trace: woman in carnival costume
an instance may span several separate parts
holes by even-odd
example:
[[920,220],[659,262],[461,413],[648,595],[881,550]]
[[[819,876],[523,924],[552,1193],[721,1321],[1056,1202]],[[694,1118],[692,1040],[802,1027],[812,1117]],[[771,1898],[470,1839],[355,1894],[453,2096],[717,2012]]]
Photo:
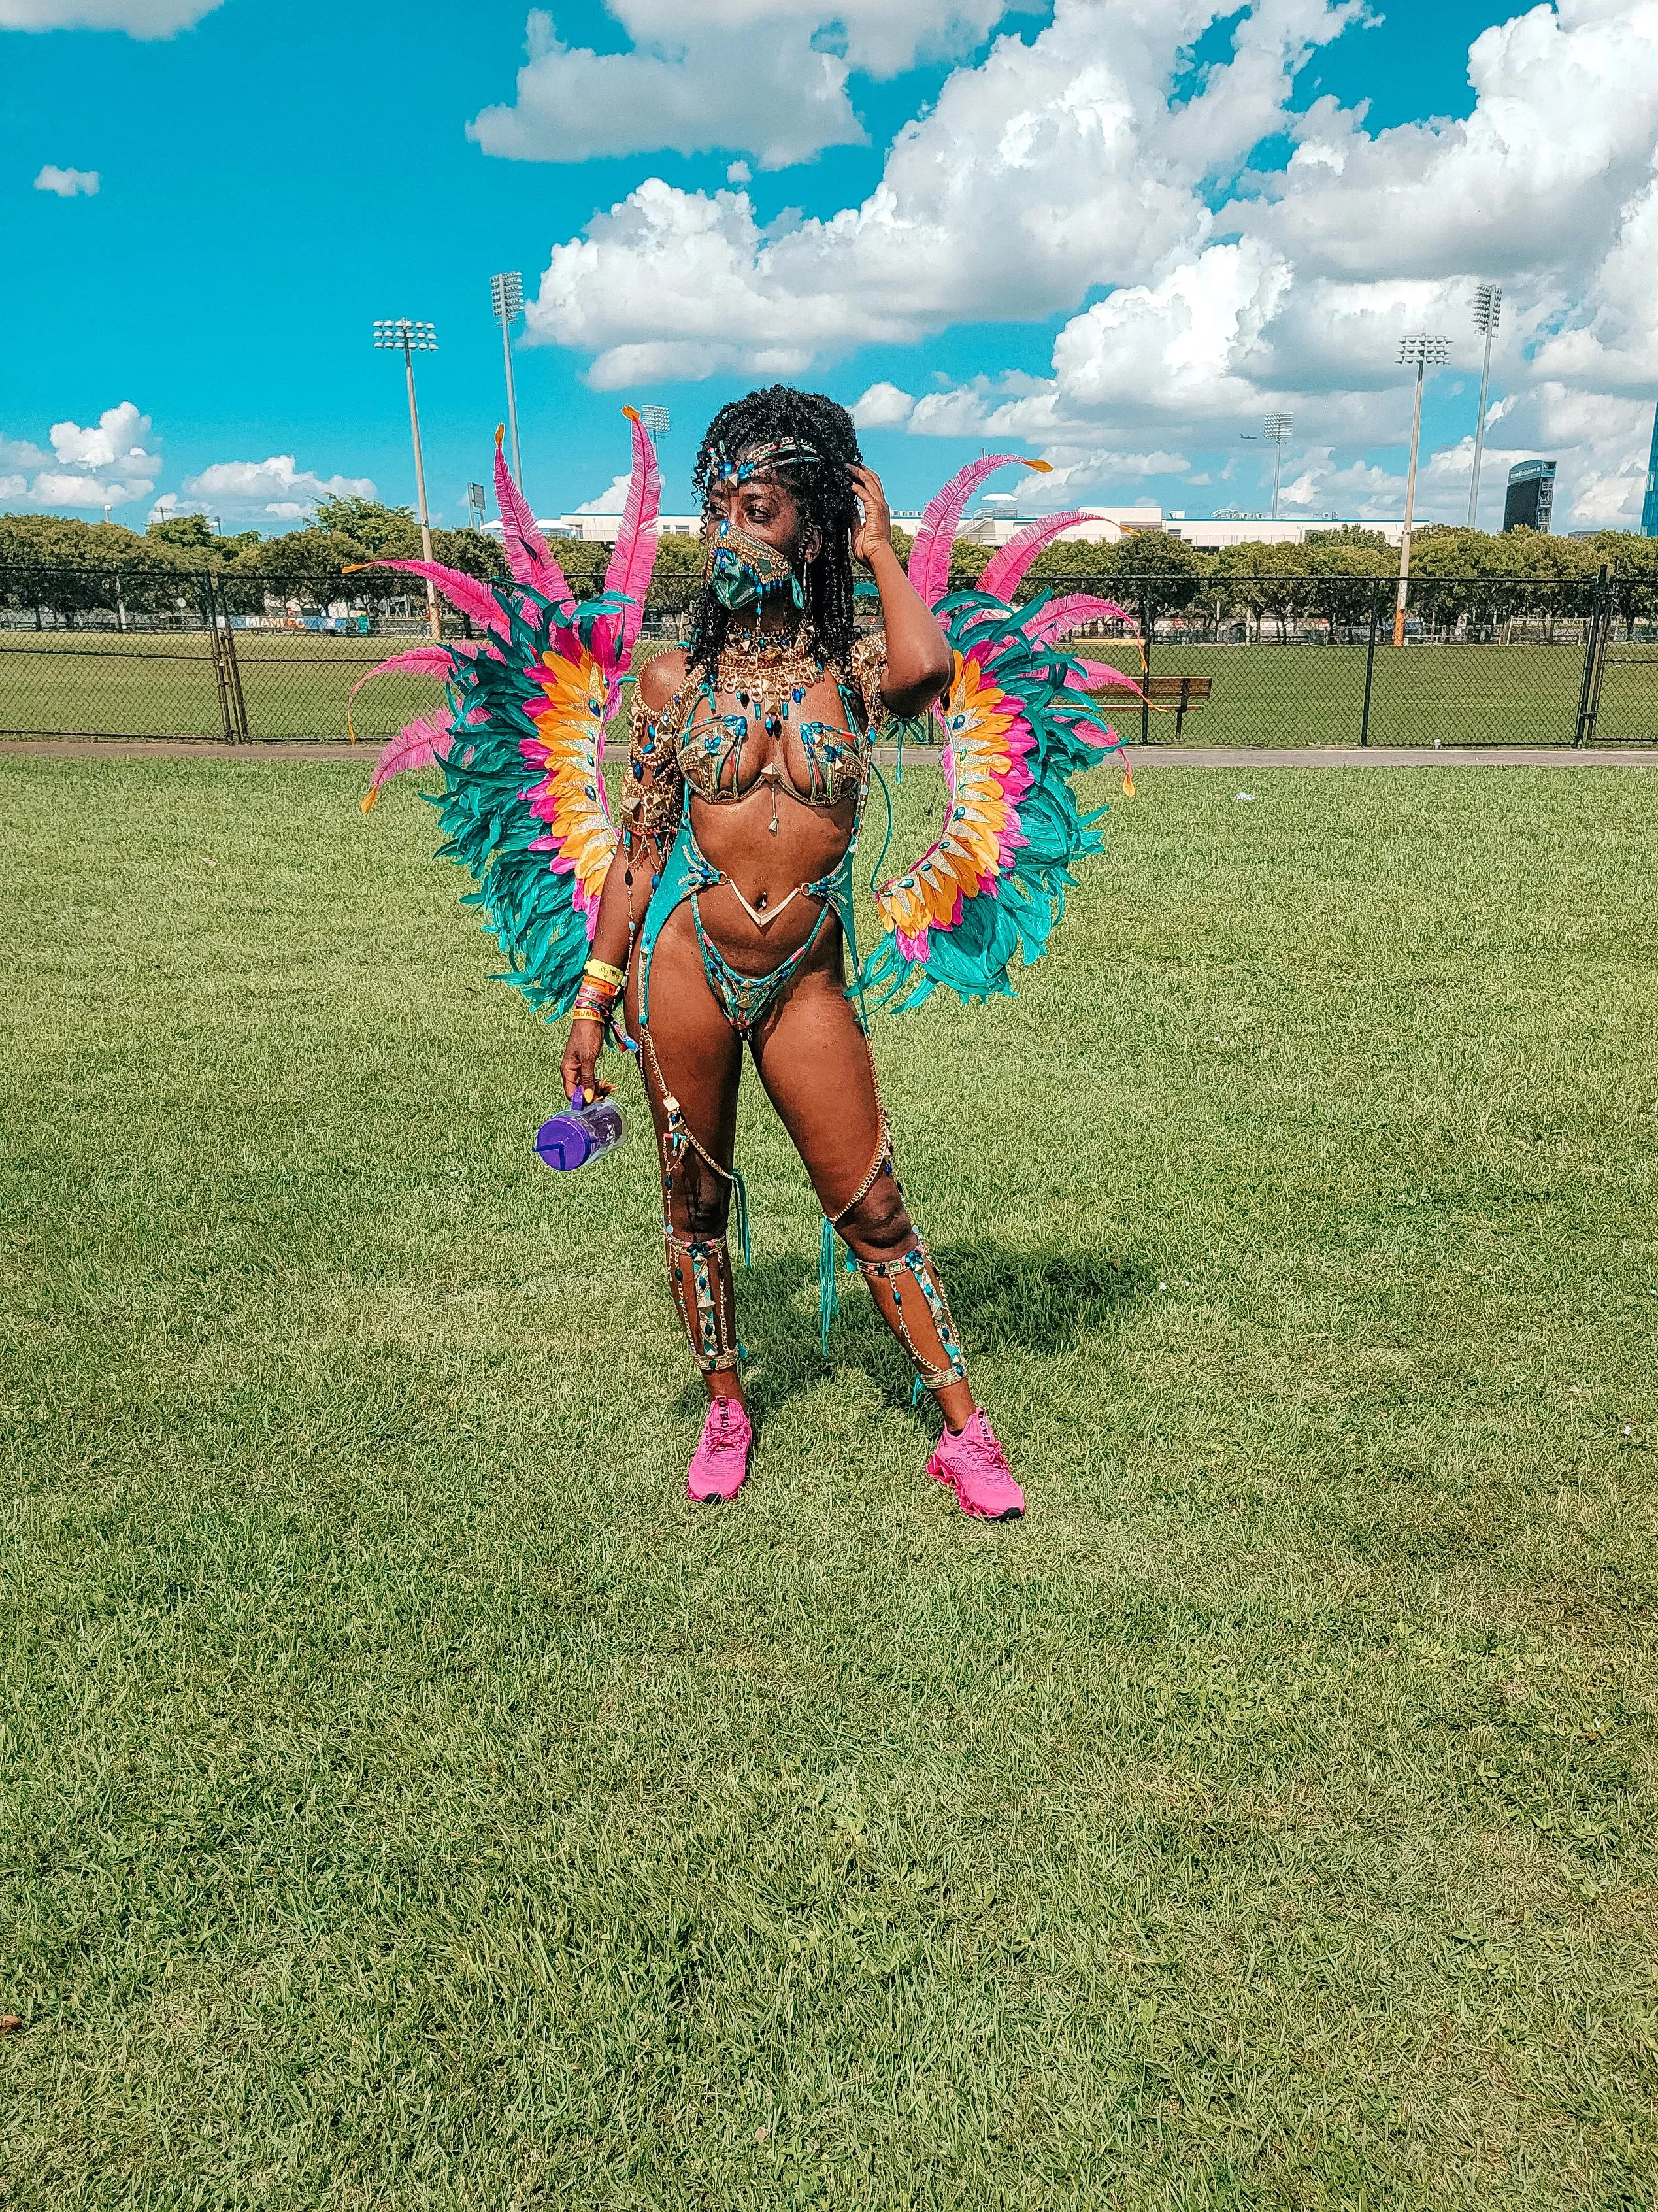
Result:
[[[1040,546],[1078,518],[1059,514],[1023,532],[990,562],[974,591],[948,594],[950,546],[969,495],[1006,454],[964,469],[927,511],[906,574],[892,549],[888,505],[843,407],[780,385],[722,409],[701,443],[693,481],[702,504],[706,568],[686,646],[648,660],[635,683],[617,836],[598,770],[604,731],[633,653],[655,546],[658,481],[651,441],[634,417],[634,480],[601,599],[578,606],[496,453],[496,477],[513,584],[492,586],[410,562],[485,628],[483,641],[425,647],[385,664],[444,676],[450,710],[410,726],[383,753],[366,806],[391,774],[438,760],[445,769],[444,851],[471,867],[481,904],[532,1006],[574,1016],[562,1064],[567,1095],[580,1102],[608,1091],[598,1071],[607,1034],[636,1053],[660,1151],[668,1280],[710,1401],[686,1484],[694,1502],[732,1498],[747,1477],[753,1433],[743,1395],[729,1230],[747,1247],[747,1198],[733,1154],[744,1046],[807,1168],[825,1216],[819,1277],[825,1345],[835,1306],[837,1237],[940,1410],[944,1430],[926,1467],[969,1514],[995,1520],[1022,1515],[1025,1498],[971,1387],[943,1281],[898,1184],[867,1031],[877,1005],[917,1005],[940,982],[967,1000],[1007,990],[1010,959],[1037,957],[1062,907],[1069,862],[1101,842],[1074,803],[1070,779],[1114,743],[1083,687],[1116,674],[1072,660],[1060,641],[1080,622],[1121,609],[1080,594],[1011,610],[1012,589]],[[884,935],[860,965],[854,933],[853,870],[877,742],[933,710],[943,718],[948,805],[939,836],[914,865],[873,889]],[[853,558],[870,568],[880,596],[881,629],[854,636]]]

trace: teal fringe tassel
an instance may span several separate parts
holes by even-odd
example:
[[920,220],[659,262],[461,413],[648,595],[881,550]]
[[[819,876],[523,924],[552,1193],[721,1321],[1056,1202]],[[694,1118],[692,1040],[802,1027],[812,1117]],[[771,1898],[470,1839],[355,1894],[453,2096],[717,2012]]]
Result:
[[[820,1322],[823,1348],[826,1354],[829,1349],[830,1326],[838,1310],[839,1302],[835,1253],[835,1232],[832,1223],[826,1218],[823,1224],[820,1243],[819,1286]],[[845,1252],[845,1269],[849,1274],[857,1273],[857,1261],[849,1246]]]
[[746,1270],[752,1268],[750,1224],[750,1209],[745,1182],[740,1170],[733,1170],[732,1176],[732,1205],[743,1262]]

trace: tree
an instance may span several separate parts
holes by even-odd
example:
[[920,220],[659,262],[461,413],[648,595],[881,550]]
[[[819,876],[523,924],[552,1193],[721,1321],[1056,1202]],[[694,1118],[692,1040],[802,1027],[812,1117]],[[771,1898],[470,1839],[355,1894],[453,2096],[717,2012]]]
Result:
[[1197,596],[1205,570],[1204,562],[1184,540],[1162,530],[1135,532],[1106,550],[1109,556],[1103,571],[1112,595],[1135,611],[1147,638],[1162,616],[1189,607]]
[[1339,532],[1309,533],[1303,546],[1308,572],[1307,602],[1334,632],[1339,627],[1352,631],[1369,622],[1379,581],[1397,574],[1397,554],[1380,532],[1365,531],[1356,526],[1346,526]]

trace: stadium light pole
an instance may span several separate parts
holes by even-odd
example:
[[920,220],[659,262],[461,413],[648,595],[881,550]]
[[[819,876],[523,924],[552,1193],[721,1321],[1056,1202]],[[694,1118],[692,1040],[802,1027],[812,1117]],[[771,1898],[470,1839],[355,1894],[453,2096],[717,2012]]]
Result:
[[1399,365],[1416,368],[1414,410],[1393,639],[1395,647],[1404,644],[1411,539],[1425,368],[1442,365],[1448,355],[1448,338],[1419,334],[1400,340]]
[[1488,385],[1493,337],[1500,321],[1503,295],[1501,288],[1484,283],[1476,289],[1473,310],[1474,326],[1484,334],[1485,343],[1467,524],[1470,530],[1477,528],[1477,507]]
[[[412,360],[413,352],[437,350],[434,325],[407,319],[375,319],[374,344],[377,349],[401,350],[404,357],[423,561],[430,566],[434,559]],[[440,620],[436,592],[431,579],[426,578],[428,627],[434,641],[440,637]]]
[[1244,434],[1242,442],[1270,442],[1274,447],[1274,470],[1272,519],[1278,519],[1280,473],[1282,448],[1291,434],[1293,428],[1292,418],[1283,415],[1269,415],[1264,418],[1261,432],[1255,434]]
[[482,531],[486,517],[486,496],[484,485],[471,481],[466,487],[466,497],[471,526],[474,530]]
[[510,332],[512,322],[523,313],[522,272],[499,272],[490,277],[492,312],[501,329],[508,419],[514,478],[522,494],[523,477]]
[[641,424],[651,438],[653,447],[659,445],[662,437],[669,433],[671,427],[670,413],[667,408],[659,405],[649,405],[639,410]]

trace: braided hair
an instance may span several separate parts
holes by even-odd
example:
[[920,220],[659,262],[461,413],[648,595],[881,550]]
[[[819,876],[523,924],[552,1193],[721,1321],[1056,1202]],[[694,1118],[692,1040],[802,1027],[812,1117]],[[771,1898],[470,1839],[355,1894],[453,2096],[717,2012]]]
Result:
[[[850,541],[858,520],[850,471],[863,460],[848,411],[829,397],[779,384],[755,392],[722,408],[711,422],[698,449],[692,486],[706,516],[709,493],[731,466],[757,448],[791,441],[811,448],[817,459],[780,455],[770,466],[799,507],[803,537],[815,523],[823,542],[817,557],[805,572],[805,617],[811,623],[826,663],[844,664],[853,642],[854,597]],[[689,654],[689,665],[713,672],[732,617],[706,582],[692,606]]]

